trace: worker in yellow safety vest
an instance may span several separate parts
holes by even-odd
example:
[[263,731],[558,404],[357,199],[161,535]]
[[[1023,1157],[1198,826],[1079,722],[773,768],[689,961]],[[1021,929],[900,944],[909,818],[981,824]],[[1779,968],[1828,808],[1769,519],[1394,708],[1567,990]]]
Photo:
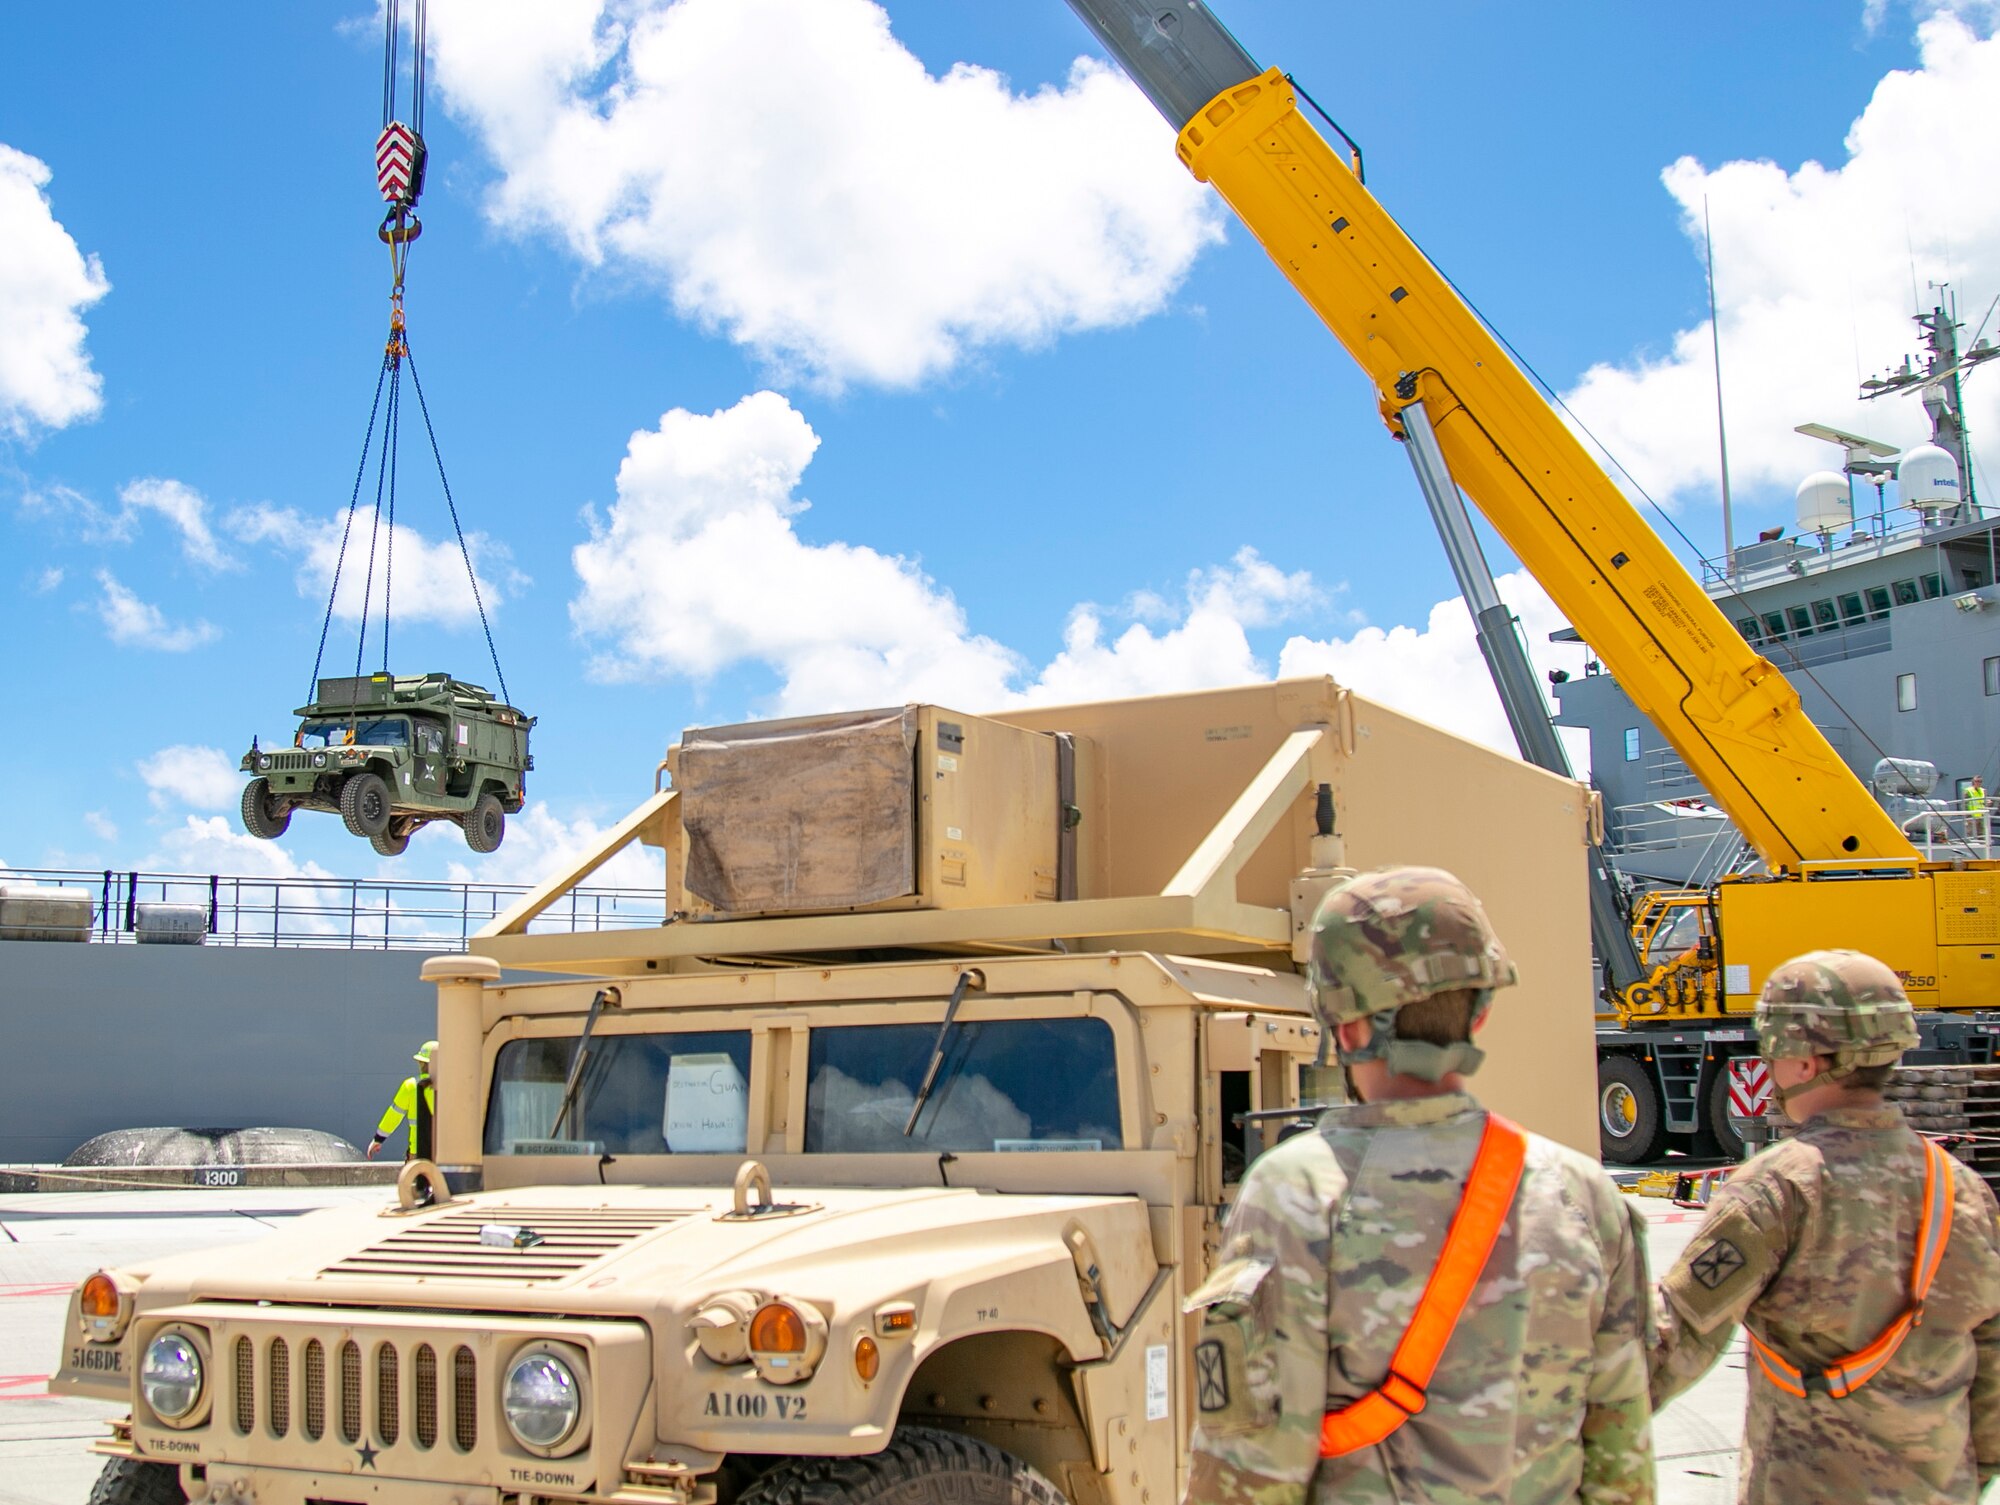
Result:
[[405,1119],[409,1120],[409,1145],[407,1156],[414,1157],[417,1147],[417,1095],[421,1081],[427,1117],[435,1117],[435,1091],[429,1072],[429,1065],[438,1045],[436,1040],[425,1041],[413,1057],[422,1069],[419,1075],[406,1078],[396,1090],[391,1103],[382,1116],[365,1155],[373,1159],[387,1139]]
[[1987,818],[1987,794],[1980,776],[1975,775],[1970,780],[1966,792],[1966,806],[1973,838],[1982,843],[1988,841]]

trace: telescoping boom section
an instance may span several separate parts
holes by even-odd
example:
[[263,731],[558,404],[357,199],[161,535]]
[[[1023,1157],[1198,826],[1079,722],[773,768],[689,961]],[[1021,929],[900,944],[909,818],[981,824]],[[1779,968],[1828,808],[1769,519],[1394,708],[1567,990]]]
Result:
[[1385,420],[1400,437],[1404,409],[1422,403],[1454,477],[1773,870],[1860,859],[1916,860],[1915,850],[1810,721],[1785,677],[1739,636],[1463,300],[1362,183],[1360,153],[1345,161],[1301,114],[1292,82],[1278,70],[1260,70],[1202,5],[1141,0],[1069,0],[1073,7],[1180,132],[1176,150],[1196,177],[1213,185],[1377,387]]

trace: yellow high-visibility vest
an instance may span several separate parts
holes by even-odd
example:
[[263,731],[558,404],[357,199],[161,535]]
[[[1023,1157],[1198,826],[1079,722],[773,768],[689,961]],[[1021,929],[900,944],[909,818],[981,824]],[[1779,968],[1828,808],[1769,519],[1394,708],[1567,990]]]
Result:
[[[416,1102],[417,1080],[413,1077],[403,1080],[378,1124],[377,1135],[385,1139],[407,1118],[409,1119],[409,1154],[414,1156],[416,1149]],[[427,1083],[425,1090],[426,1106],[435,1120],[435,1084]]]

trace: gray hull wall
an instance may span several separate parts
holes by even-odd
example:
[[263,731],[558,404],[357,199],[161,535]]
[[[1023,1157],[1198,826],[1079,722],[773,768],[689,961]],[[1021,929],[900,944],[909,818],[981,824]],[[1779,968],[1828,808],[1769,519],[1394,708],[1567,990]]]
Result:
[[[58,1162],[85,1140],[112,1129],[159,1126],[311,1128],[334,1133],[364,1148],[397,1085],[415,1069],[410,1054],[435,1032],[436,991],[418,980],[425,953],[0,941],[0,1163]],[[400,1157],[401,1137],[388,1146]]]

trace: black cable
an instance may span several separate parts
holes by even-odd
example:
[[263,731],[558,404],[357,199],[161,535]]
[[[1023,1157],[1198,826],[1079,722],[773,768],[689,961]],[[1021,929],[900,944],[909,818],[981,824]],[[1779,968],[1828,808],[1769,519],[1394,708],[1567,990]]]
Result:
[[372,444],[375,424],[380,411],[381,397],[389,366],[387,356],[378,370],[378,379],[340,545],[306,701],[309,705],[316,700],[319,673],[334,611],[346,551],[358,503],[359,489],[365,474],[366,463]]
[[381,531],[383,493],[395,429],[393,420],[397,404],[397,395],[400,384],[400,364],[391,357],[387,362],[393,369],[393,378],[390,383],[389,421],[384,422],[384,441],[378,463],[378,477],[360,619],[354,675],[357,680],[361,678],[367,625],[372,603],[372,579],[376,547]]
[[413,355],[405,340],[405,352],[428,438],[468,577],[503,703],[512,704],[501,667],[473,565],[444,467]]
[[385,0],[385,41],[383,87],[383,109],[382,124],[385,129],[394,119],[394,99],[398,33],[398,0]]
[[393,553],[400,429],[400,379],[392,384],[389,421],[385,431],[385,450],[388,456],[388,506],[384,556],[384,592],[382,641],[383,673],[391,674],[390,652],[391,603],[393,576]]

